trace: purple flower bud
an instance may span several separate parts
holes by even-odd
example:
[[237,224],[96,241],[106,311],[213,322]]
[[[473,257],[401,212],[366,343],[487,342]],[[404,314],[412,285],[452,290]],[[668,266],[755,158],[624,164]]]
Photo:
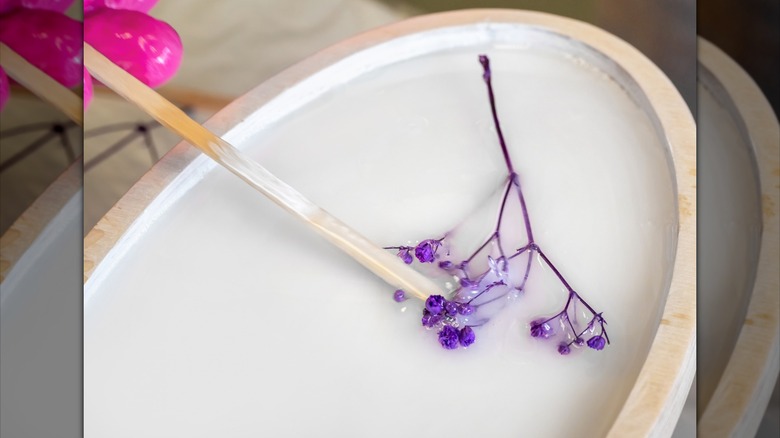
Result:
[[460,330],[459,335],[458,334],[460,343],[463,347],[467,347],[474,343],[475,339],[475,334],[472,328],[467,325]]
[[471,315],[474,311],[475,310],[473,306],[467,303],[461,303],[458,310],[460,314],[466,316]]
[[433,314],[438,315],[443,311],[443,307],[446,301],[443,296],[439,295],[431,295],[426,299],[425,306],[428,311]]
[[585,344],[585,340],[583,338],[579,337],[575,340],[575,343],[579,346],[583,346]]
[[413,258],[408,248],[403,248],[405,249],[400,249],[397,255],[406,264],[411,264],[413,260]]
[[446,301],[444,305],[445,312],[450,316],[454,316],[458,314],[459,306],[457,303],[450,301]]
[[399,289],[400,290],[396,290],[393,296],[393,299],[397,302],[402,302],[406,300],[405,292],[403,290]]
[[434,324],[431,323],[432,316],[433,316],[427,309],[423,309],[423,315],[421,320],[422,326],[431,328]]
[[530,331],[532,337],[541,337],[546,339],[553,335],[554,333],[552,326],[550,326],[548,322],[532,322]]
[[570,348],[568,344],[563,343],[558,346],[558,352],[562,355],[568,355],[570,352]]
[[440,314],[433,314],[426,309],[423,309],[423,315],[421,321],[422,325],[428,328],[432,328],[441,322],[444,318],[444,316]]
[[438,263],[439,268],[440,268],[444,270],[450,270],[454,268],[456,266],[450,261],[442,261]]
[[587,345],[591,348],[595,350],[602,350],[604,347],[606,343],[605,338],[599,335],[592,337],[587,341]]
[[438,241],[430,239],[423,241],[419,243],[415,249],[415,255],[418,260],[422,263],[430,263],[434,261],[436,250],[438,249],[439,243]]
[[438,334],[439,342],[443,348],[448,349],[454,349],[458,347],[459,337],[458,330],[451,326],[445,325],[442,329]]
[[478,290],[479,288],[479,281],[473,280],[471,280],[467,278],[461,278],[459,282],[462,287],[471,290]]

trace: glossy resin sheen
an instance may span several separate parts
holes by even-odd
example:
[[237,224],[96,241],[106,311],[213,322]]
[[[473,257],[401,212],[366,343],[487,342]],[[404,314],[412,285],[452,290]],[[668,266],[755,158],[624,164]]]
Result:
[[85,435],[90,436],[202,436],[268,433],[278,436],[425,436],[598,436],[607,433],[635,381],[657,329],[671,275],[677,236],[676,196],[669,154],[655,116],[635,84],[612,62],[586,46],[544,30],[515,25],[479,24],[431,31],[400,38],[354,54],[304,80],[236,124],[226,138],[284,180],[379,245],[398,245],[439,236],[479,208],[497,211],[497,205],[480,206],[506,176],[476,55],[490,55],[499,116],[515,166],[521,178],[537,242],[587,301],[605,314],[613,344],[600,352],[584,349],[561,358],[553,345],[530,338],[527,324],[535,317],[557,311],[567,297],[550,272],[535,260],[526,294],[510,302],[490,324],[477,330],[477,343],[467,350],[445,351],[419,323],[422,302],[394,303],[390,288],[225,171],[200,158],[189,165],[196,178],[155,206],[147,226],[125,240],[126,249],[85,289]]

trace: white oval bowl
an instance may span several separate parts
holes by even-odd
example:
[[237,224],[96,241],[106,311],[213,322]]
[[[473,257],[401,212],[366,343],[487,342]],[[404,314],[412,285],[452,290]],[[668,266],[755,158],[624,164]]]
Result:
[[391,436],[441,432],[453,436],[669,435],[675,424],[695,368],[695,130],[689,111],[669,80],[633,47],[594,27],[571,19],[524,11],[471,10],[420,17],[362,34],[310,57],[236,100],[206,125],[360,232],[384,246],[419,240],[452,227],[498,185],[504,175],[476,54],[491,55],[500,117],[537,220],[537,240],[608,320],[613,344],[602,352],[584,351],[562,359],[551,345],[534,342],[527,334],[527,321],[563,304],[542,271],[531,285],[551,293],[526,294],[477,334],[481,341],[469,350],[445,352],[419,324],[420,303],[397,306],[390,298],[392,290],[185,144],[175,147],[98,224],[85,239],[85,432],[87,436],[179,435],[250,434],[262,431],[285,436],[324,434]]

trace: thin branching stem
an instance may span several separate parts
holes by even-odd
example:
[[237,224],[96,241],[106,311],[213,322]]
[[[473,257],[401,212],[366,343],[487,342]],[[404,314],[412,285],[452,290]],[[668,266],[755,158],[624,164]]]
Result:
[[[532,336],[549,337],[551,328],[545,324],[556,319],[564,319],[563,326],[565,332],[570,330],[573,337],[568,343],[562,342],[559,347],[559,353],[564,354],[570,353],[568,347],[574,343],[582,345],[582,336],[587,332],[594,329],[594,324],[598,321],[604,339],[590,339],[589,345],[596,349],[601,349],[605,340],[610,343],[605,328],[606,320],[578,295],[557,267],[534,240],[529,211],[521,185],[520,176],[515,170],[506,143],[497,112],[489,59],[483,55],[479,58],[484,70],[483,78],[486,84],[492,117],[508,174],[499,207],[494,229],[479,247],[465,259],[456,264],[450,261],[440,262],[439,267],[447,272],[458,271],[462,273],[454,276],[461,284],[453,293],[456,298],[447,304],[478,308],[503,298],[512,290],[524,291],[531,270],[533,257],[537,254],[566,290],[568,296],[565,304],[559,312],[545,319],[532,322]],[[505,253],[501,232],[507,205],[512,190],[516,190],[518,201],[521,207],[523,224],[526,232],[527,243],[507,257]],[[492,243],[496,243],[499,258],[495,261],[488,252],[489,268],[475,276],[469,273],[469,264]],[[518,286],[508,280],[509,261],[527,252],[528,257],[522,278]],[[577,330],[577,302],[583,304],[593,316],[583,330]],[[465,320],[464,327],[478,327],[489,321],[490,317],[485,315],[475,316],[477,321]],[[498,286],[506,286],[506,291],[500,290],[498,296],[491,296],[487,301],[477,304],[473,303]],[[452,348],[453,342],[458,343],[446,337],[451,336],[452,328],[439,332],[441,343],[443,338],[445,348]],[[399,256],[404,256],[403,252],[415,250],[413,246],[389,246],[384,249],[399,250]],[[439,303],[429,311],[428,317],[442,311]],[[442,239],[437,240],[437,245],[450,234],[445,234]],[[454,316],[448,316],[450,321],[455,321]],[[437,298],[442,302],[446,302],[442,296]],[[498,279],[488,276],[492,272]],[[574,321],[569,313],[574,311]]]

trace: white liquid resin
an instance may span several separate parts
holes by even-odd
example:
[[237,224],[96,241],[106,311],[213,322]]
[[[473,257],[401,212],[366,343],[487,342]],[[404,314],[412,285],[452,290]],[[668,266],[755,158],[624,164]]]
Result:
[[703,412],[715,390],[736,344],[745,316],[755,279],[762,225],[757,170],[752,152],[737,124],[737,120],[725,101],[726,95],[722,88],[709,89],[717,86],[713,78],[698,86],[699,128],[699,204],[702,208],[699,215],[698,288],[698,332],[702,334],[699,338],[698,361],[698,409]]
[[[398,63],[376,48],[351,57],[288,92],[254,114],[226,137],[285,181],[380,245],[396,245],[439,236],[461,220],[506,177],[477,56],[487,52],[491,57],[498,110],[516,168],[521,175],[537,242],[588,302],[605,315],[612,344],[603,351],[577,350],[567,358],[558,355],[553,344],[530,338],[527,323],[538,316],[557,312],[567,298],[548,270],[535,263],[525,296],[509,304],[490,324],[477,330],[477,342],[471,348],[446,352],[420,324],[421,302],[394,303],[388,286],[223,169],[212,170],[146,228],[128,252],[85,293],[85,435],[89,437],[182,436],[447,436],[451,437],[596,436],[605,434],[628,395],[653,339],[665,299],[676,242],[676,214],[672,177],[665,150],[645,112],[603,71],[542,44],[528,44],[524,38],[533,33],[539,42],[554,36],[533,32],[497,33],[476,26],[460,29],[460,49],[430,49],[427,55]],[[360,71],[367,63],[391,64],[362,74],[342,88],[332,88],[340,72]],[[390,46],[399,60],[405,49]],[[417,36],[422,47],[430,37]]]

